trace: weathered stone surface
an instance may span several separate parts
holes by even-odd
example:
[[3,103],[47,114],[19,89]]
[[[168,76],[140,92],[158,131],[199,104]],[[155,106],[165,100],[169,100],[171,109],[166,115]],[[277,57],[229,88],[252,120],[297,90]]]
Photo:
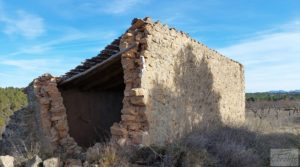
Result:
[[34,157],[26,162],[25,167],[40,167],[43,161],[42,160],[38,155],[35,155]]
[[135,68],[135,64],[133,59],[129,58],[124,58],[122,61],[122,66],[127,69],[130,70],[130,69],[134,69]]
[[145,96],[146,94],[146,90],[145,90],[142,88],[134,88],[132,89],[131,90],[130,95],[133,96]]
[[129,115],[137,115],[137,113],[135,109],[135,107],[127,107],[129,108],[124,108],[121,110],[122,114]]
[[145,106],[146,105],[146,101],[144,97],[142,96],[132,96],[134,97],[130,97],[130,102],[134,105],[141,106]]
[[60,159],[55,157],[51,158],[50,158],[44,161],[43,162],[43,166],[46,167],[60,167]]
[[134,20],[131,28],[129,29],[134,30],[138,28],[139,28],[145,24],[145,22],[143,20],[137,19],[135,21]]
[[135,131],[139,130],[142,126],[139,122],[127,122],[123,124],[126,125],[129,130],[131,131]]
[[7,156],[0,156],[0,166],[3,167],[14,167],[14,157],[6,155]]
[[110,128],[112,134],[114,135],[121,136],[126,136],[127,134],[127,130],[123,128],[122,129],[119,125],[115,124]]
[[[149,123],[149,134],[151,143],[162,144],[169,142],[191,131],[194,127],[211,126],[217,126],[222,124],[231,125],[239,125],[243,123],[245,118],[244,105],[245,101],[244,92],[244,83],[243,66],[235,61],[229,59],[199,43],[189,37],[184,33],[166,27],[159,23],[150,23],[145,26],[145,33],[150,34],[146,38],[146,50],[141,52],[146,57],[143,72],[141,78],[141,88],[147,90],[147,95],[145,96],[147,100],[146,107],[147,118]],[[132,100],[136,103],[136,99]]]
[[121,115],[122,120],[125,121],[134,121],[138,118],[136,116],[132,115],[128,115],[122,114],[124,115]]
[[68,125],[66,120],[62,119],[64,120],[58,120],[55,124],[55,128],[58,130],[67,130],[68,129]]

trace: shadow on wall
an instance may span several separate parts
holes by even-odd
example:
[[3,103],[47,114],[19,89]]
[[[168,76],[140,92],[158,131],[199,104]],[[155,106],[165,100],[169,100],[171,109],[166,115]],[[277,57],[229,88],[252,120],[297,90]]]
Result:
[[[156,71],[155,78],[156,76],[155,85],[149,92],[149,102],[151,106],[152,115],[151,119],[155,127],[150,127],[150,133],[156,137],[151,139],[156,143],[169,142],[177,138],[181,137],[195,128],[202,127],[217,127],[217,125],[221,125],[221,117],[219,111],[219,104],[220,94],[213,89],[213,75],[210,68],[209,58],[204,54],[196,53],[192,45],[188,45],[174,56],[169,56],[169,61],[167,56],[157,55],[155,56],[162,56],[157,59],[164,59],[163,63],[167,64],[160,64],[162,71]],[[170,70],[170,66],[174,66],[171,72]]]

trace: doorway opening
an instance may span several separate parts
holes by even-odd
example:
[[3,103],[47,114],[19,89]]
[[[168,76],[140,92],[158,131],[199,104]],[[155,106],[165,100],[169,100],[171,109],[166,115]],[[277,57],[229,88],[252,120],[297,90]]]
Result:
[[80,147],[88,148],[98,142],[104,142],[109,140],[111,136],[110,129],[114,122],[121,122],[121,111],[123,106],[122,102],[124,97],[124,92],[125,86],[123,78],[124,74],[121,62],[121,56],[119,55],[108,63],[104,63],[96,69],[91,72],[76,78],[71,82],[59,86],[63,99],[67,114],[68,123],[70,136],[74,138]]

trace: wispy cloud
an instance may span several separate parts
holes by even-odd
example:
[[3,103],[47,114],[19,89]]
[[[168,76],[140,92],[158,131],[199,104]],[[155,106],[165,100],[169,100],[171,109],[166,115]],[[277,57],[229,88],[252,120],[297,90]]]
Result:
[[[2,57],[3,58],[6,58],[14,56],[29,54],[31,55],[36,54],[36,55],[43,54],[54,49],[57,51],[58,50],[68,48],[73,48],[84,47],[86,51],[86,49],[93,48],[94,50],[95,46],[93,45],[97,44],[102,41],[106,41],[110,42],[113,39],[117,37],[116,33],[112,31],[90,32],[88,32],[72,31],[72,32],[68,34],[68,32],[60,37],[55,38],[51,40],[44,42],[40,42],[39,44],[35,44],[27,46],[23,46],[10,53],[6,53],[5,55],[0,55],[0,61]],[[98,48],[104,47],[102,46],[98,46]]]
[[76,58],[70,59],[67,62],[65,56],[59,56],[55,58],[52,57],[54,56],[48,55],[47,58],[19,59],[5,59],[0,61],[0,69],[6,69],[5,71],[1,71],[0,76],[1,76],[7,79],[1,79],[0,82],[0,86],[4,86],[6,82],[7,83],[11,83],[8,85],[14,85],[21,86],[21,87],[25,86],[31,81],[38,76],[39,76],[44,73],[50,73],[56,76],[62,75],[67,70],[65,69],[69,69],[74,65],[75,61],[77,63],[81,62]]
[[138,6],[139,5],[145,4],[149,2],[149,0],[110,0],[112,1],[107,1],[102,9],[104,12],[112,14],[121,14],[127,12],[128,12],[132,9]]
[[5,77],[9,77],[12,76],[5,73],[0,73],[0,76]]
[[41,69],[46,67],[51,63],[49,62],[53,62],[53,60],[41,59],[34,59],[32,60],[4,60],[0,62],[0,64],[5,65],[13,66],[17,68],[19,68],[25,70],[34,70]]
[[[104,46],[118,36],[116,34],[114,31],[91,31],[85,32],[74,30],[68,33],[67,32],[63,35],[44,42],[40,41],[39,40],[39,44],[29,44],[10,53],[0,55],[0,70],[4,69],[0,74],[3,78],[10,78],[6,80],[0,80],[0,86],[11,85],[20,86],[22,87],[29,83],[34,78],[44,73],[50,73],[56,76],[62,75],[68,70],[79,64],[84,60],[84,57],[89,55],[92,56],[97,54],[102,46]],[[12,77],[14,76],[23,76],[21,77]]]
[[258,35],[228,47],[219,49],[219,51],[239,61],[246,66],[246,76],[247,90],[252,92],[257,91],[265,91],[275,89],[296,89],[300,84],[300,80],[295,80],[295,78],[300,78],[300,64],[299,60],[300,52],[300,32],[299,21],[295,21],[278,27],[282,28],[276,30],[264,31],[267,33],[257,33]]
[[35,78],[40,75],[44,73],[50,73],[56,76],[57,76],[61,75],[64,70],[65,67],[69,68],[69,61],[65,62],[63,57],[59,58],[61,59],[53,59],[49,58],[45,59],[11,59],[1,60],[0,63],[0,69],[3,68],[7,69],[6,70],[1,72],[0,76],[6,79],[0,79],[0,85],[1,87],[10,86],[24,87],[28,84]]
[[44,20],[40,17],[36,15],[29,13],[25,11],[19,10],[15,12],[7,12],[4,8],[3,2],[1,0],[0,2],[0,22],[4,23],[4,28],[3,32],[8,35],[20,35],[27,38],[33,38],[37,37],[41,35],[45,32],[45,29]]

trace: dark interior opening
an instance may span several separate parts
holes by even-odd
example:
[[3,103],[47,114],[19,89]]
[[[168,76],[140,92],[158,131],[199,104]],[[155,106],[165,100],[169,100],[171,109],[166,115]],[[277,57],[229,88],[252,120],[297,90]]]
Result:
[[123,77],[123,71],[120,58],[117,59],[102,67],[94,70],[91,74],[84,75],[67,84],[61,85],[59,86],[61,91],[65,107],[66,107],[70,136],[73,137],[78,144],[83,147],[89,147],[93,145],[97,142],[104,142],[110,139],[110,127],[116,122],[120,122],[121,118],[122,101],[124,96],[124,91],[125,87]]

